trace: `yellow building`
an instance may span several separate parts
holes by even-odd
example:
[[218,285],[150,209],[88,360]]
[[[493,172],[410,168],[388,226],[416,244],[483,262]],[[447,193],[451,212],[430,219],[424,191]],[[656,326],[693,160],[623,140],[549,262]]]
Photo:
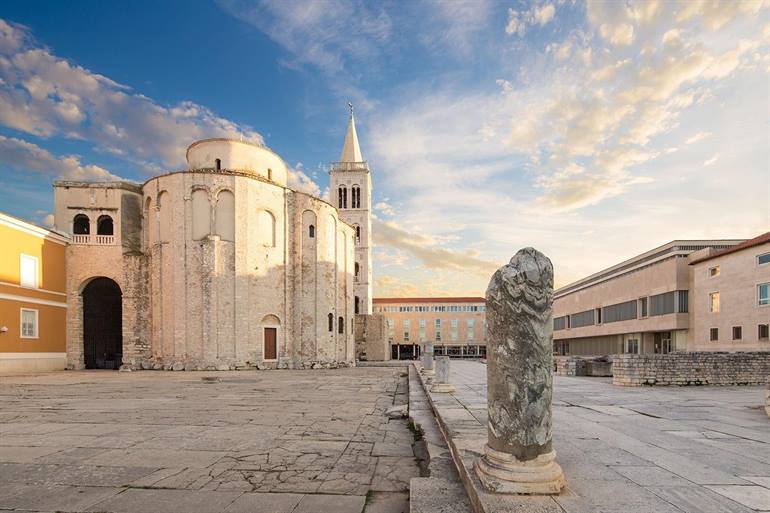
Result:
[[66,368],[66,296],[65,251],[69,238],[0,212],[0,374],[56,370]]

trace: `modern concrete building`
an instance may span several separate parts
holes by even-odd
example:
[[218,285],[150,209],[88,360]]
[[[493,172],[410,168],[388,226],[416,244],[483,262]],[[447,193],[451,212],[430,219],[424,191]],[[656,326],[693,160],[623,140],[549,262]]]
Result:
[[187,150],[188,169],[154,177],[143,184],[55,182],[55,222],[58,230],[72,235],[72,243],[67,249],[67,359],[69,368],[132,368],[220,369],[256,366],[287,368],[354,365],[354,308],[356,228],[346,222],[331,203],[287,187],[287,167],[283,159],[265,146],[236,140],[209,139],[193,143]]
[[745,351],[770,350],[770,231],[731,248],[718,252],[703,251],[692,255],[690,266],[691,275],[690,314],[690,340],[688,351]]
[[693,344],[690,319],[691,277],[690,256],[693,252],[726,250],[737,245],[743,240],[677,240],[656,248],[556,290],[554,294],[554,353],[562,355],[601,355],[623,353],[665,353],[673,351],[686,351]]
[[348,129],[339,161],[330,164],[330,192],[332,204],[336,205],[341,219],[355,228],[354,310],[355,314],[372,314],[372,253],[371,206],[372,188],[371,175],[368,164],[362,156],[355,125],[353,110],[351,104]]
[[0,212],[0,240],[3,246],[0,252],[0,374],[58,370],[66,367],[65,336],[66,314],[65,273],[65,251],[68,241],[67,237]]
[[485,330],[486,330],[485,299],[480,297],[449,297],[445,298],[375,298],[373,302],[375,314],[382,314],[386,319],[388,339],[391,347],[391,359],[416,359],[420,353],[420,344],[427,341],[434,342],[434,354],[458,357],[478,358],[486,356]]

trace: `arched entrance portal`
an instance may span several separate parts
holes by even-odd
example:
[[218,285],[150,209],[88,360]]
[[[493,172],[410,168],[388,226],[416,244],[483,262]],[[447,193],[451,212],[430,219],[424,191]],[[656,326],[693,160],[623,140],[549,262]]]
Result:
[[119,286],[112,280],[108,278],[96,278],[87,284],[82,293],[83,305],[83,337],[85,365],[86,369],[119,369],[122,363],[122,295]]

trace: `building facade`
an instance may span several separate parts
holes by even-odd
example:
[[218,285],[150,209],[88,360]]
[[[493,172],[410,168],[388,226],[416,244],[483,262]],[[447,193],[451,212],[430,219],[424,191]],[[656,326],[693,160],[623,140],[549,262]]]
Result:
[[[710,296],[702,290],[718,284],[715,280],[704,285],[701,266],[707,264],[690,265],[709,255],[725,254],[733,268],[738,259],[752,260],[740,252],[732,253],[743,240],[678,240],[656,248],[557,290],[554,296],[554,353],[561,355],[602,355],[624,353],[638,354],[709,350],[717,351],[760,350],[764,347],[757,339],[741,339],[738,344],[709,344],[705,330],[703,304]],[[730,272],[723,278],[722,286],[732,297],[733,304],[747,306],[757,299],[764,269],[756,264],[750,271]],[[759,319],[765,311],[758,306],[751,310],[753,317],[734,321],[718,314],[721,330],[731,330],[734,325],[762,324]]]
[[66,343],[65,336],[66,314],[66,293],[65,251],[68,241],[67,237],[13,217],[0,213],[0,240],[4,244],[0,254],[0,374],[46,371],[65,369],[66,364]]
[[478,297],[455,297],[451,298],[374,298],[373,303],[375,313],[385,316],[388,341],[391,347],[391,359],[416,359],[420,353],[420,345],[425,342],[432,342],[434,346],[434,354],[456,357],[480,358],[486,356],[486,313],[485,299]]
[[353,113],[351,105],[348,129],[339,161],[330,164],[330,190],[331,202],[338,207],[340,218],[354,227],[355,233],[354,306],[355,314],[367,315],[372,313],[372,247],[371,214],[372,182],[368,163],[363,159],[357,135]]
[[287,167],[283,159],[264,146],[236,140],[210,139],[193,143],[187,150],[188,170],[158,175],[141,185],[121,182],[105,183],[55,182],[55,219],[57,230],[71,234],[72,243],[67,249],[67,362],[69,368],[113,368],[220,369],[254,367],[298,368],[354,364],[354,299],[355,231],[330,203],[287,187]]
[[706,255],[693,254],[690,264],[692,292],[690,314],[691,335],[688,351],[745,351],[770,350],[770,231],[760,236],[721,252],[702,252]]

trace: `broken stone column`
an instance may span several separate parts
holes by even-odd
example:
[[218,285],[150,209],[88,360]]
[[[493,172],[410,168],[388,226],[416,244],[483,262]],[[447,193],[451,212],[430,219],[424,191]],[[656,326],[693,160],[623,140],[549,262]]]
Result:
[[423,348],[421,356],[421,360],[423,368],[423,373],[426,375],[434,375],[433,364],[433,343],[429,341],[425,341],[422,346]]
[[553,268],[549,258],[532,248],[524,248],[493,275],[486,293],[487,330],[488,439],[483,455],[475,462],[475,470],[485,488],[492,492],[512,494],[558,494],[565,483],[562,469],[556,462],[552,442],[552,326]]
[[430,391],[437,393],[450,393],[455,392],[455,388],[450,381],[450,358],[447,356],[439,356],[435,358],[435,377]]

